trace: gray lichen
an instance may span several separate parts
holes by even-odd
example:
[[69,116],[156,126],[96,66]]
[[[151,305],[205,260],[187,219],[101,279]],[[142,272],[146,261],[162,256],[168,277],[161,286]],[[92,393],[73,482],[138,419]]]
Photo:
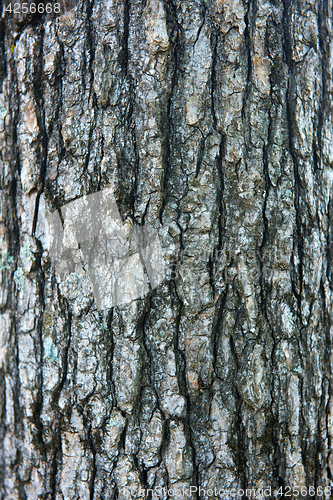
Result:
[[15,272],[14,271],[13,278],[15,283],[18,289],[20,290],[23,288],[24,282],[24,272],[22,268],[20,267],[19,266]]
[[13,257],[7,252],[9,251],[6,251],[2,253],[0,257],[0,271],[4,272],[3,271],[11,269],[11,265],[13,262]]
[[33,259],[33,255],[32,248],[29,242],[26,242],[20,250],[20,257],[23,263],[27,265],[28,266],[30,265]]
[[53,363],[57,361],[58,354],[58,350],[53,341],[50,337],[47,337],[44,341],[43,348],[44,346],[44,359]]

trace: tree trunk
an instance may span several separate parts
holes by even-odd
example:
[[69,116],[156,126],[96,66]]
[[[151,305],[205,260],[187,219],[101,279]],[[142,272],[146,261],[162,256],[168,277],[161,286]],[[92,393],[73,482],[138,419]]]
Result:
[[[4,13],[1,21],[0,108],[1,182],[1,288],[0,307],[1,446],[0,500],[97,500],[153,498],[264,498],[264,493],[245,490],[266,488],[265,497],[295,498],[299,487],[301,497],[329,498],[333,471],[333,405],[331,380],[333,325],[333,255],[332,0],[197,0],[78,0],[78,4],[49,16]],[[73,272],[60,276],[50,256],[46,216],[85,195],[101,191],[111,186],[125,227],[150,226],[158,233],[167,267],[164,282],[135,300],[99,311],[85,275]],[[10,2],[0,1],[3,12]]]

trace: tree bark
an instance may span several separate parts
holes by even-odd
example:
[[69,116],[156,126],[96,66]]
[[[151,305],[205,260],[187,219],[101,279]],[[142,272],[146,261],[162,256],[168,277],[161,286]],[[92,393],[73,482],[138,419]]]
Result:
[[[256,498],[245,489],[271,488],[296,499],[294,488],[302,488],[302,497],[323,498],[320,488],[331,487],[333,470],[332,437],[333,239],[332,0],[201,0],[79,0],[73,8],[54,16],[33,15],[17,19],[5,12],[1,21],[0,51],[1,237],[0,357],[1,417],[0,500],[81,500],[147,498],[145,489],[154,490],[155,498],[232,498],[220,492],[236,488],[235,498]],[[51,263],[46,232],[46,215],[83,196],[100,191],[112,186],[123,223],[133,226],[151,225],[158,233],[167,265],[166,280],[143,297],[107,311],[99,311],[81,275],[71,273],[62,278]],[[1,1],[3,12],[9,1]]]

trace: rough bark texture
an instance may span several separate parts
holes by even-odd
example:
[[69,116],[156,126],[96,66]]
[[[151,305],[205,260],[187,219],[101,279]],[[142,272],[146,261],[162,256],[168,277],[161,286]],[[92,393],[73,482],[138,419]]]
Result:
[[[138,487],[258,488],[265,486],[330,486],[333,472],[333,405],[331,380],[333,324],[333,266],[332,0],[190,0],[87,0],[55,19],[32,18],[19,23],[5,16],[1,22],[0,52],[1,230],[2,237],[0,342],[1,436],[0,499],[88,500],[126,498],[124,487],[132,487],[132,499],[142,497]],[[45,234],[45,215],[75,199],[112,185],[124,224],[153,226],[158,232],[168,264],[167,280],[144,298],[106,312],[97,311],[90,291],[75,273],[61,280],[50,262]]]

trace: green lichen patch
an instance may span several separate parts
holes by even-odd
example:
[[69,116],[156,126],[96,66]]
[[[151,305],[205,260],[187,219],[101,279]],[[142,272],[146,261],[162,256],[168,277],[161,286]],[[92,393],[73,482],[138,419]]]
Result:
[[18,267],[13,276],[14,281],[18,289],[20,290],[23,288],[24,282],[24,272],[22,268],[20,267]]
[[33,259],[33,255],[32,248],[29,242],[28,242],[24,244],[20,251],[20,257],[23,263],[27,265],[29,265],[32,263]]
[[2,272],[10,269],[11,265],[13,262],[13,257],[7,252],[9,251],[5,251],[5,252],[1,254],[0,261],[0,269]]
[[53,341],[50,337],[47,337],[44,342],[44,359],[54,363],[57,359],[58,355],[58,350]]

